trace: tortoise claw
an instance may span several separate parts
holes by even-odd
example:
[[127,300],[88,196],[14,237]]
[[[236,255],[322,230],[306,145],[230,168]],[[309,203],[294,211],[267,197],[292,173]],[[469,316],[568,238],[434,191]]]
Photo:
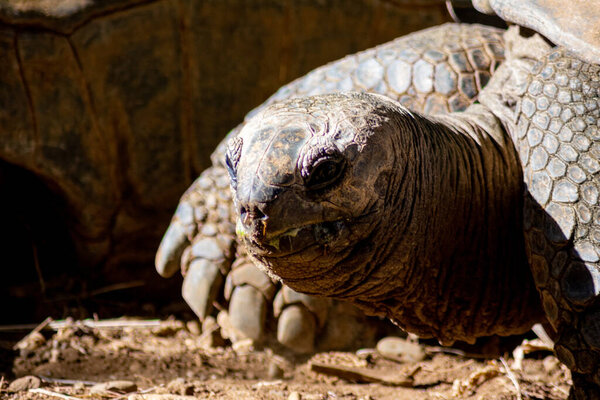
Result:
[[267,311],[267,301],[260,291],[250,285],[243,285],[235,288],[232,292],[229,307],[229,315],[231,324],[236,331],[240,332],[246,337],[250,339],[254,342],[261,342],[265,335],[265,330]]
[[194,208],[186,199],[185,194],[178,206],[170,224],[160,244],[155,257],[155,267],[158,273],[163,277],[167,278],[172,276],[180,269],[181,259],[184,250],[191,244],[189,239],[195,232]]
[[283,286],[275,297],[273,304],[273,312],[275,317],[278,318],[277,331],[277,340],[283,345],[296,353],[305,354],[314,352],[316,347],[316,339],[319,333],[326,324],[329,310],[333,302],[328,299],[315,297],[297,292],[287,286]]
[[185,227],[180,224],[178,220],[174,220],[168,228],[161,242],[155,257],[155,267],[158,273],[163,277],[167,278],[173,276],[180,268],[180,262],[184,249],[190,244],[187,236]]
[[277,340],[283,345],[296,353],[303,354],[313,353],[315,350],[315,341],[317,333],[317,324],[315,320],[315,316],[302,304],[294,304],[285,308],[279,316],[277,327]]
[[213,308],[213,303],[216,301],[222,287],[224,279],[218,265],[207,260],[203,259],[195,259],[190,265],[184,280],[182,287],[182,296],[186,302],[198,317],[203,321],[209,316]]
[[[223,269],[220,264],[207,260],[208,253],[202,258],[192,260],[184,282],[183,294],[186,301],[201,319],[207,318],[213,310],[212,303],[223,299],[226,303],[221,305],[225,310],[219,313],[217,320],[223,335],[234,343],[249,339],[255,344],[267,344],[274,340],[296,354],[308,354],[320,350],[342,350],[373,343],[387,324],[381,321],[369,320],[354,307],[348,304],[299,293],[286,286],[279,286],[249,260],[242,250],[238,249],[237,258],[223,280]],[[183,259],[187,258],[185,253]]]
[[229,300],[229,322],[236,332],[245,338],[249,338],[256,342],[265,341],[267,334],[267,317],[271,314],[268,310],[273,309],[273,315],[277,320],[277,330],[276,335],[278,342],[294,352],[300,354],[311,353],[315,351],[315,342],[318,332],[326,317],[329,301],[298,293],[285,286],[281,288],[276,296],[277,286],[268,276],[249,261],[246,257],[240,256],[233,266],[227,277],[224,290],[225,298]]
[[267,321],[267,312],[276,290],[276,286],[266,274],[261,271],[250,261],[245,257],[240,255],[236,261],[227,277],[224,289],[224,296],[229,302],[229,314],[231,325],[246,338],[250,338],[255,342],[261,342],[265,337],[265,332]]

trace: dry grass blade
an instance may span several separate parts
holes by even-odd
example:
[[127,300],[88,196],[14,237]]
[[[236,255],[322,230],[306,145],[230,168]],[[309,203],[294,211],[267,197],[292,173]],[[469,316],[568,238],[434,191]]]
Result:
[[61,379],[49,377],[41,375],[37,376],[44,382],[51,383],[51,384],[70,385],[81,384],[85,385],[90,386],[97,384],[99,382],[93,381],[80,380],[66,379]]
[[146,320],[136,320],[114,319],[99,320],[87,319],[75,321],[71,320],[53,320],[49,316],[43,323],[38,325],[30,324],[8,325],[0,326],[0,332],[14,332],[34,329],[30,333],[28,336],[47,328],[57,331],[61,329],[73,326],[82,325],[86,327],[97,329],[110,329],[133,328],[142,328],[157,327],[161,326],[162,321],[158,319]]
[[146,282],[142,280],[136,280],[134,281],[124,282],[110,285],[94,290],[89,293],[89,297],[94,297],[99,295],[121,290],[127,289],[144,286]]
[[522,400],[522,394],[520,386],[516,377],[511,369],[503,357],[500,357],[500,360],[505,370],[506,375],[510,380],[514,386],[516,390],[517,399]]
[[56,330],[75,325],[80,324],[86,327],[97,329],[110,329],[133,328],[137,328],[160,327],[162,322],[158,319],[148,320],[130,320],[114,319],[100,320],[86,319],[84,320],[76,321],[74,322],[65,320],[63,321],[56,321],[50,324],[51,328]]
[[159,385],[161,386],[156,386],[146,389],[124,394],[118,396],[113,398],[112,400],[120,400],[131,397],[135,395],[141,395],[148,394],[154,391],[163,385]]
[[48,396],[60,398],[66,400],[83,400],[81,398],[63,394],[62,393],[54,392],[44,389],[40,388],[36,388],[34,389],[29,389],[29,392],[32,393],[44,394]]

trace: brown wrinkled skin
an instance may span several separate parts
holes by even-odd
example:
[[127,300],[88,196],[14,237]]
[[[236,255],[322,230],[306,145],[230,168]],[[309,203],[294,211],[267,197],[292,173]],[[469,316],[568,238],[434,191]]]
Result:
[[[435,337],[447,343],[457,340],[471,341],[480,336],[520,334],[542,319],[542,312],[525,256],[522,223],[522,174],[515,150],[492,114],[480,106],[473,106],[466,113],[429,119],[408,111],[395,102],[381,96],[364,94],[336,94],[293,100],[271,106],[251,120],[229,147],[229,156],[236,173],[235,203],[239,213],[238,232],[253,258],[269,272],[297,291],[350,300],[372,314],[385,315],[406,329],[423,337]],[[307,173],[327,157],[342,157],[345,167],[341,177],[325,187],[312,190],[306,187]]]

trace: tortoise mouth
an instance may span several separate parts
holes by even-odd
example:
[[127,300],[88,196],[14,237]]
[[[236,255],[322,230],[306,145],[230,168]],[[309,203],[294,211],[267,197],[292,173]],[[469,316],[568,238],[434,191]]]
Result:
[[277,258],[290,257],[303,253],[321,250],[325,252],[338,247],[348,245],[348,232],[346,221],[340,220],[320,222],[290,228],[287,230],[274,236],[266,237],[262,235],[240,233],[240,235],[250,252],[257,257],[266,258]]

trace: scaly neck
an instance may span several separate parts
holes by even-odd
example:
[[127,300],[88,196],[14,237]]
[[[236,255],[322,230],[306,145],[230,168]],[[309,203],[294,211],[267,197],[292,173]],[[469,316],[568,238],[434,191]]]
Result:
[[481,106],[473,106],[467,112],[438,117],[434,120],[415,115],[415,121],[402,122],[395,141],[398,164],[405,164],[390,181],[386,217],[372,240],[385,244],[371,261],[373,266],[367,279],[361,286],[362,294],[354,293],[357,302],[377,313],[385,314],[407,329],[423,336],[434,336],[444,343],[459,340],[470,341],[479,336],[516,334],[528,330],[531,325],[543,317],[538,296],[526,259],[522,226],[522,174],[515,149],[494,116]]

